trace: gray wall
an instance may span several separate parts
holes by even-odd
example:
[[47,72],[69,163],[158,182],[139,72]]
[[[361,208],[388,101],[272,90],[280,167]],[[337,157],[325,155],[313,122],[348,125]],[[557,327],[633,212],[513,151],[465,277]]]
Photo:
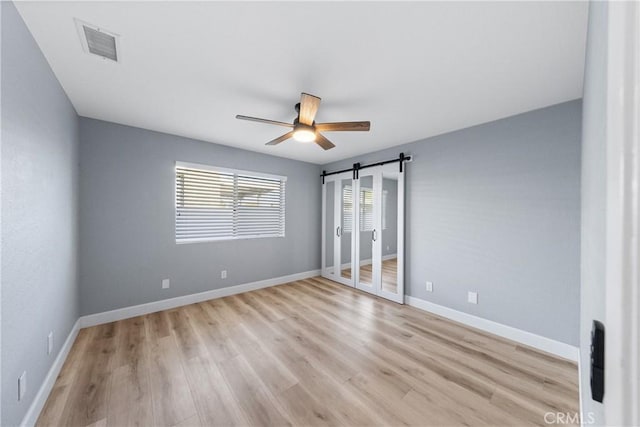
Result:
[[[79,315],[77,277],[77,150],[78,146],[77,115],[11,1],[2,3],[2,266],[2,425],[15,425],[20,423],[68,334]],[[27,393],[24,401],[17,401],[17,378],[27,370]],[[54,351],[47,356],[47,334],[54,331]]]
[[582,149],[582,224],[581,261],[581,315],[580,330],[582,397],[584,416],[591,412],[598,424],[604,425],[604,412],[603,405],[591,399],[589,380],[590,340],[591,325],[593,320],[605,321],[605,295],[606,203],[606,106],[607,90],[606,86],[607,72],[607,4],[603,2],[590,2],[583,104]]
[[[81,311],[83,315],[265,279],[277,277],[320,268],[320,227],[321,205],[320,166],[246,151],[233,148],[96,120],[80,118],[80,251]],[[175,161],[193,162],[287,176],[286,193],[286,237],[213,242],[176,245],[175,240],[175,213],[174,209]],[[160,283],[163,278],[171,279],[171,288],[163,291]],[[219,278],[222,269],[228,270],[228,279]]]
[[[443,135],[323,166],[328,171],[347,167],[356,161],[364,164],[397,156],[401,151],[415,155],[414,161],[407,166],[406,187],[406,244],[405,286],[406,294],[574,345],[579,342],[580,167],[581,102],[577,100]],[[473,305],[466,302],[468,290],[478,291],[479,305]],[[425,292],[425,281],[434,282],[434,293]]]

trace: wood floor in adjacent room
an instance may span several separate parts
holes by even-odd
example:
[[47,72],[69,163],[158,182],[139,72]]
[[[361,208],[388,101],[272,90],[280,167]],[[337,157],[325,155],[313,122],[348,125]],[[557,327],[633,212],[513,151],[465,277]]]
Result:
[[544,425],[545,412],[578,412],[577,365],[478,331],[410,307],[388,302],[321,278],[313,278],[81,330],[40,417],[38,425],[97,426],[330,425],[434,425]]

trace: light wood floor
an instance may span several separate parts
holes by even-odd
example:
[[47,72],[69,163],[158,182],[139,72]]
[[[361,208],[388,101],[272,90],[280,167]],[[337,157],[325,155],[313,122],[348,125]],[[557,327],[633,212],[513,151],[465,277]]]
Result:
[[81,330],[38,421],[38,425],[103,426],[324,425],[542,425],[545,412],[573,412],[578,411],[577,368],[574,364],[408,307],[389,302],[320,278],[314,278]]
[[[397,293],[397,258],[387,259],[382,261],[382,287],[387,291],[393,293]],[[360,265],[360,282],[370,284],[372,283],[372,264]],[[342,269],[342,277],[351,278],[351,268]]]

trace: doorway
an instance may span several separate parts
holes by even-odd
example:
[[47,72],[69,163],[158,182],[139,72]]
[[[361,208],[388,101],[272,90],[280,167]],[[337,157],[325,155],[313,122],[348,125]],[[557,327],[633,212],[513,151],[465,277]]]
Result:
[[397,162],[360,169],[356,175],[350,171],[326,177],[323,186],[322,276],[332,280],[399,303],[404,303],[404,174]]

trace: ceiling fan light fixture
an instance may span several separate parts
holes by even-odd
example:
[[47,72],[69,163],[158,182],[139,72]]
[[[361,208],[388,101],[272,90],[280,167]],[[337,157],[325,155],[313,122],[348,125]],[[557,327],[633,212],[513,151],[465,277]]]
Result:
[[302,128],[294,131],[293,136],[293,137],[296,141],[303,142],[310,142],[315,141],[316,137],[316,135],[315,131],[309,128]]
[[313,95],[302,93],[300,103],[296,104],[295,109],[299,116],[289,123],[241,115],[236,115],[236,119],[247,120],[286,127],[292,130],[266,143],[267,146],[275,146],[291,138],[297,141],[305,143],[313,142],[325,150],[329,150],[336,146],[321,133],[327,131],[331,132],[338,131],[369,131],[370,127],[370,121],[344,122],[320,123],[315,122],[316,115],[321,99]]

